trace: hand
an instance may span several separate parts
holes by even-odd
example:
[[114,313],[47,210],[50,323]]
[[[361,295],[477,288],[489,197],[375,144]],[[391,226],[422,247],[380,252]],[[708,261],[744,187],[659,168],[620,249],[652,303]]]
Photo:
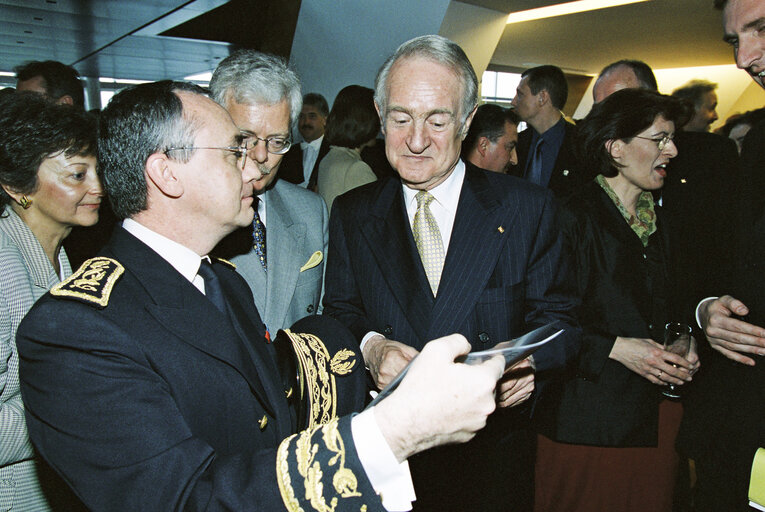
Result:
[[386,386],[395,378],[418,353],[418,351],[412,347],[396,341],[387,339],[380,335],[375,335],[368,340],[364,347],[363,354],[366,364],[378,389],[382,390]]
[[697,372],[700,367],[700,362],[698,354],[698,346],[697,341],[695,337],[691,336],[691,340],[690,347],[688,353],[685,357],[686,361],[690,364],[689,374],[692,376]]
[[414,454],[435,446],[452,443],[461,443],[472,439],[476,432],[485,426],[487,417],[495,410],[495,387],[504,370],[504,360],[498,356],[477,365],[467,365],[454,362],[455,358],[468,353],[471,347],[463,335],[454,334],[428,343],[414,362],[396,390],[374,407],[375,417],[386,440],[400,462]]
[[730,359],[751,366],[755,366],[755,361],[744,354],[765,355],[765,329],[732,317],[735,315],[743,316],[749,313],[748,308],[740,301],[727,295],[717,299],[705,301],[699,305],[699,314],[701,325],[706,335],[711,347]]
[[527,400],[531,395],[535,388],[534,377],[534,372],[530,360],[526,358],[508,369],[499,382],[498,397],[498,405],[501,407],[511,407],[519,404]]
[[[692,380],[691,372],[694,368],[694,364],[684,357],[664,350],[663,346],[650,339],[617,337],[609,357],[621,363],[632,371],[645,378],[654,384],[661,385],[671,384],[680,385]],[[695,355],[695,364],[698,369],[698,357]]]

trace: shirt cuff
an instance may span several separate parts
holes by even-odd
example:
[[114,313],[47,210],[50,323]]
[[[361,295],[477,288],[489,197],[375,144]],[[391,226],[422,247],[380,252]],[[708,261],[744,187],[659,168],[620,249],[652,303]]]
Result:
[[399,463],[386,441],[379,428],[374,415],[374,408],[371,408],[353,417],[351,424],[353,440],[361,463],[372,486],[381,499],[383,507],[389,512],[405,512],[412,510],[412,503],[416,498],[407,460]]
[[374,331],[369,331],[362,339],[360,345],[360,351],[361,349],[362,353],[365,346],[369,339],[376,335],[382,336],[384,336]]
[[700,320],[700,308],[703,303],[708,301],[716,299],[720,297],[713,296],[712,297],[708,297],[702,300],[698,303],[696,308],[695,311],[695,317],[698,327],[703,330],[703,327]]

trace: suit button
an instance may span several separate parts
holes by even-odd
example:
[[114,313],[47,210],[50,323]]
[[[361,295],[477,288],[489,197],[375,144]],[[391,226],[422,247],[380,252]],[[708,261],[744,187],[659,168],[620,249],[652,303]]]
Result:
[[383,330],[382,333],[386,336],[388,336],[392,334],[393,333],[393,329],[391,325],[386,325]]
[[268,422],[267,416],[265,414],[258,422],[259,427],[262,432],[266,427]]
[[490,337],[487,333],[483,332],[480,332],[478,336],[479,340],[483,343],[487,343],[490,341]]
[[313,313],[314,309],[314,308],[313,304],[309,304],[306,309],[307,313]]

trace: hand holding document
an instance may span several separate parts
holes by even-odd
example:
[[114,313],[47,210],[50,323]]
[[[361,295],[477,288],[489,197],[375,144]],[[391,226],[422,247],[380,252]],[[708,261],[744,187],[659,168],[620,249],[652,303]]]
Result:
[[[538,328],[518,338],[500,343],[487,350],[473,352],[460,357],[456,361],[469,365],[479,364],[498,355],[503,357],[506,369],[529,356],[544,345],[564,332],[553,323]],[[371,408],[395,390],[408,371],[415,357],[374,399],[366,408]]]

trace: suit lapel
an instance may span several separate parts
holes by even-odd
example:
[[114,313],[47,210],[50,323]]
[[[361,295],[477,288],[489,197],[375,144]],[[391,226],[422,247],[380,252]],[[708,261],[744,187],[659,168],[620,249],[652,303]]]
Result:
[[296,221],[292,218],[286,205],[275,187],[267,193],[266,209],[268,265],[267,287],[265,309],[265,318],[274,325],[266,325],[272,330],[277,326],[281,326],[286,316],[290,301],[293,296],[299,274],[302,252],[298,249],[303,246],[306,229],[305,223]]
[[263,322],[249,298],[236,293],[232,284],[221,276],[221,282],[228,300],[233,326],[237,333],[244,342],[242,346],[252,361],[261,361],[256,366],[257,377],[264,389],[272,408],[276,410],[276,420],[279,424],[281,431],[288,435],[291,431],[290,416],[285,398],[284,391],[281,387],[282,380],[277,368],[274,351],[270,349],[265,340],[265,334]]
[[180,339],[212,357],[232,366],[246,379],[254,393],[268,412],[275,416],[274,408],[258,375],[255,364],[243,341],[235,330],[229,317],[213,307],[207,298],[160,256],[122,228],[118,226],[110,244],[115,256],[142,284],[153,301],[145,305],[146,309],[161,325]]
[[518,213],[517,203],[504,207],[491,189],[485,173],[468,164],[456,214],[455,220],[442,274],[440,287],[431,318],[431,324],[426,339],[431,339],[453,332],[457,332],[476,302],[495,268],[501,251],[512,232],[513,219]]
[[385,281],[419,339],[426,340],[431,310],[434,299],[430,290],[413,238],[403,202],[403,194],[399,179],[389,179],[371,206],[369,215],[360,220],[361,228]]

